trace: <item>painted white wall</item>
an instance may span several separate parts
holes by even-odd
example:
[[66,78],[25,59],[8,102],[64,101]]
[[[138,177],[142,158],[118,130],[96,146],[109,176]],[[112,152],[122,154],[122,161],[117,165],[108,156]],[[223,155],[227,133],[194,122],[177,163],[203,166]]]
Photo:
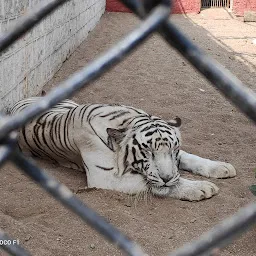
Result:
[[[39,93],[45,83],[50,80],[66,59],[87,36],[89,31],[93,29],[98,22],[105,10],[106,0],[71,0],[65,4],[43,21],[31,31],[18,41],[0,56],[0,109],[5,110],[19,100]],[[2,33],[15,24],[19,18],[34,6],[42,1],[49,1],[47,0],[0,0],[0,33]]]

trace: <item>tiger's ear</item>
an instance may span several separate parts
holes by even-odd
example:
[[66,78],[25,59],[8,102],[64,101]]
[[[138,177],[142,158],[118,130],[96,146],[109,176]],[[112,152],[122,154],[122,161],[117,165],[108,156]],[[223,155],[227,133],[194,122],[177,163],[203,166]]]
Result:
[[121,142],[125,136],[125,133],[126,129],[121,129],[107,128],[107,132],[109,136],[115,140],[118,144],[121,143]]
[[180,118],[178,117],[176,117],[172,120],[167,121],[167,122],[170,126],[179,127],[181,126],[181,122],[182,123]]

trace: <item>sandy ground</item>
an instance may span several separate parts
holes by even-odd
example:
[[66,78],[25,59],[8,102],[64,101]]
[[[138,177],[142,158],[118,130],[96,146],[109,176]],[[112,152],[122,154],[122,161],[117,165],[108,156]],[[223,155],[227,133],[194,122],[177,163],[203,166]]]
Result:
[[[238,174],[235,178],[223,180],[211,180],[219,186],[221,192],[211,199],[195,203],[169,199],[152,198],[148,201],[131,199],[127,195],[110,191],[96,190],[76,194],[79,198],[101,214],[110,222],[140,244],[151,255],[165,255],[187,242],[195,239],[225,218],[233,214],[241,207],[255,199],[247,187],[255,182],[254,173],[256,166],[255,154],[256,146],[253,125],[228,102],[202,77],[172,49],[167,46],[158,36],[154,36],[123,62],[91,85],[77,93],[73,99],[80,103],[98,102],[127,104],[138,107],[167,119],[177,115],[183,119],[182,133],[184,149],[204,157],[230,162],[236,167]],[[9,164],[1,169],[0,189],[1,197],[0,226],[13,237],[18,238],[21,244],[35,255],[41,256],[50,255],[54,256],[77,255],[122,255],[115,247],[107,243],[104,239],[75,216],[46,194],[30,180]],[[251,44],[256,35],[256,24],[243,22],[234,18],[224,10],[207,10],[198,15],[183,16],[175,14],[172,18],[174,23],[197,44],[235,74],[246,84],[255,90],[256,45]],[[64,64],[51,82],[45,87],[46,91],[92,60],[100,53],[109,47],[134,27],[138,21],[130,14],[106,13],[100,23],[87,39]],[[39,162],[40,166],[50,172],[74,191],[85,186],[85,173],[62,168],[43,162]],[[221,256],[256,256],[256,236],[254,228],[221,252]],[[182,175],[195,179],[206,179],[186,174]]]

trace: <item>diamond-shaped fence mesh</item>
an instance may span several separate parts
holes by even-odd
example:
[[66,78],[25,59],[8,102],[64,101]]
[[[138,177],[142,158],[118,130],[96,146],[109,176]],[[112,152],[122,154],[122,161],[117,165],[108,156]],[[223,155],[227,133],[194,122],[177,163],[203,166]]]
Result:
[[[116,44],[110,49],[88,65],[60,84],[46,96],[17,115],[9,116],[0,115],[0,167],[7,161],[11,161],[40,186],[66,207],[75,213],[85,222],[128,255],[138,256],[145,255],[141,247],[127,237],[79,200],[70,190],[38,167],[34,162],[25,158],[17,148],[17,135],[16,130],[23,126],[34,118],[59,102],[71,96],[80,88],[84,87],[121,61],[153,33],[158,33],[185,58],[224,95],[251,120],[256,122],[256,94],[247,88],[232,74],[204,53],[176,28],[168,19],[171,9],[171,0],[120,0],[142,20],[141,24],[122,40]],[[214,250],[227,245],[234,238],[253,226],[256,222],[256,204],[253,203],[222,222],[197,240],[170,254],[170,256],[190,256],[213,255]],[[52,0],[44,2],[27,15],[12,29],[0,36],[0,53],[6,49],[49,14],[69,0]],[[0,247],[11,255],[25,256],[31,254],[0,230]]]

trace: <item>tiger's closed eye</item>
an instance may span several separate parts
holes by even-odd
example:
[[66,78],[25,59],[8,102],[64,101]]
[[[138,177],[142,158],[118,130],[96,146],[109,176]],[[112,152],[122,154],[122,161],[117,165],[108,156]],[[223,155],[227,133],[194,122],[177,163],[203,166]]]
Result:
[[140,152],[144,158],[146,158],[150,157],[151,153],[152,154],[151,150],[142,148],[140,151]]

